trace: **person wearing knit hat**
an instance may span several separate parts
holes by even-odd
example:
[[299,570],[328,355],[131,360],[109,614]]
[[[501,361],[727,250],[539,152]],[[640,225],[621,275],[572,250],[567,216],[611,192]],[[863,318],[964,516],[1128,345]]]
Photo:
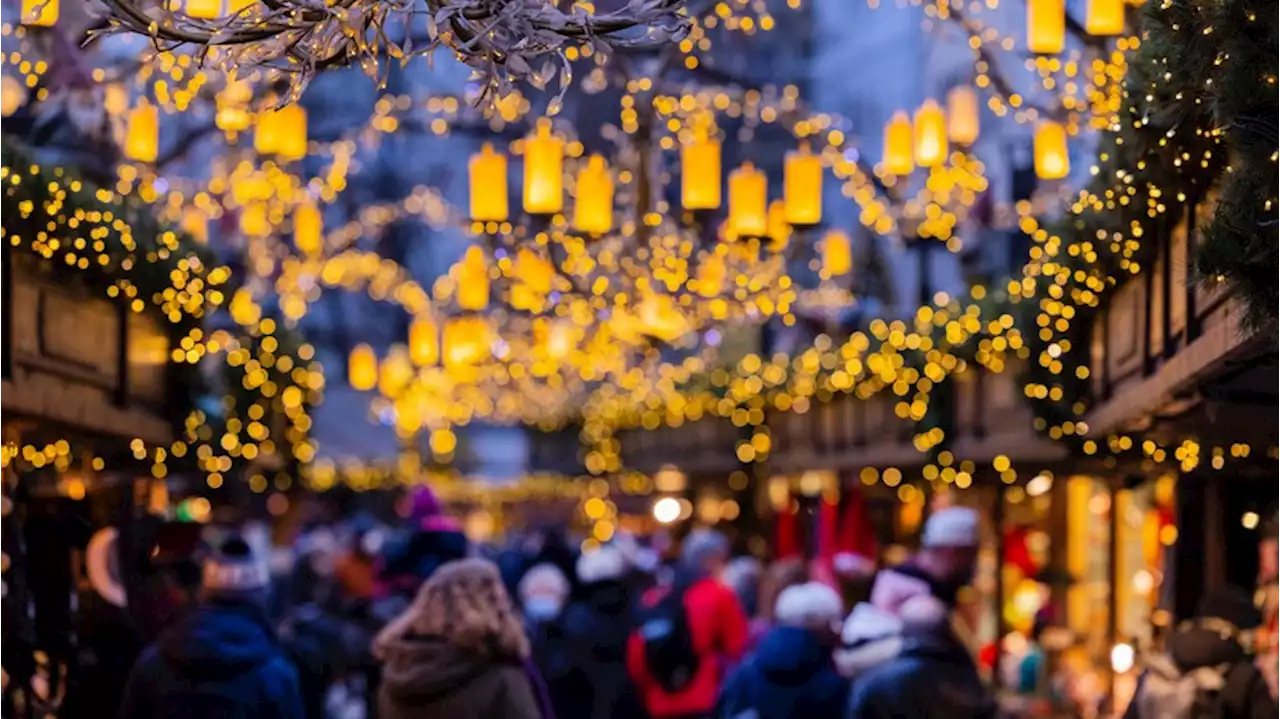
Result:
[[380,564],[377,594],[381,597],[397,595],[406,599],[413,596],[423,581],[431,576],[437,568],[447,562],[465,558],[469,552],[469,545],[466,537],[454,519],[445,515],[437,497],[428,486],[423,485],[415,488],[410,496],[409,533],[407,538],[387,548]]
[[155,643],[144,649],[131,672],[118,716],[133,719],[244,717],[248,718],[303,719],[304,709],[296,670],[284,654],[266,617],[265,599],[269,578],[265,565],[240,536],[231,536],[214,549],[202,567],[201,604],[164,631]]

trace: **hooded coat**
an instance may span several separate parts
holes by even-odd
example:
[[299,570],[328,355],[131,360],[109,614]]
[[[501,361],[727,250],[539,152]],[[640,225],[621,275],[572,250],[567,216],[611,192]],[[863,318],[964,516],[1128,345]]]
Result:
[[[1170,638],[1168,655],[1154,658],[1148,671],[1165,671],[1171,674],[1186,673],[1205,667],[1224,667],[1222,688],[1219,694],[1223,716],[1227,719],[1258,719],[1277,717],[1277,702],[1271,695],[1262,673],[1238,641],[1207,628],[1195,627],[1177,632]],[[1140,678],[1134,697],[1122,719],[1146,719],[1141,711],[1143,687],[1147,677],[1145,672]]]
[[558,623],[562,631],[568,670],[564,676],[555,676],[550,672],[546,673],[557,715],[565,719],[623,719],[643,716],[637,694],[626,668],[626,651],[628,638],[634,626],[632,604],[625,584],[620,580],[608,579],[583,585],[580,599],[567,607]]
[[745,715],[763,719],[814,719],[840,716],[847,701],[848,685],[834,670],[829,649],[820,642],[814,633],[804,628],[783,626],[770,630],[761,641],[757,653],[748,659],[732,674],[723,686],[716,715],[729,718]]
[[409,636],[388,641],[378,694],[378,718],[386,719],[540,719],[541,713],[534,689],[520,659],[470,652],[438,638]]
[[849,703],[848,719],[873,719],[883,717],[898,719],[987,719],[996,715],[996,703],[982,684],[975,662],[958,638],[947,627],[924,632],[909,633],[904,637],[902,649],[898,656],[867,670],[854,681]]
[[280,648],[261,608],[249,602],[204,603],[164,632],[156,642],[144,651],[131,672],[119,714],[124,719],[303,719],[304,713],[297,673]]

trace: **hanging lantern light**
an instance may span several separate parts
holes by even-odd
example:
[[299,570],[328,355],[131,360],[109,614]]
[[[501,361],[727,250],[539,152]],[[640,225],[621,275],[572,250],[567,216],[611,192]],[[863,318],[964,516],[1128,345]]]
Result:
[[884,169],[890,174],[901,176],[910,174],[914,169],[913,138],[911,121],[905,112],[899,111],[894,114],[886,126],[884,133],[884,146],[883,161]]
[[689,331],[689,324],[684,314],[669,295],[649,294],[637,307],[637,314],[641,329],[644,333],[666,342],[670,342],[681,337]]
[[1027,47],[1030,52],[1044,54],[1056,54],[1063,51],[1065,44],[1065,0],[1028,0],[1027,11]]
[[611,231],[613,223],[613,207],[614,185],[604,158],[599,155],[592,155],[588,160],[586,166],[579,170],[575,185],[576,197],[573,216],[573,227],[580,232],[599,236]]
[[553,134],[550,120],[543,118],[538,121],[536,132],[524,139],[524,186],[523,205],[525,212],[534,215],[547,215],[559,213],[563,206],[563,158],[564,140]]
[[769,204],[767,220],[767,234],[771,241],[770,250],[776,252],[780,252],[787,247],[792,230],[792,225],[787,218],[787,204],[782,200],[774,200]]
[[942,109],[933,99],[927,99],[916,112],[913,120],[914,136],[914,157],[916,164],[922,167],[931,167],[945,162],[948,152],[946,118]]
[[323,245],[323,217],[318,207],[310,202],[304,202],[295,209],[293,219],[294,242],[297,249],[305,255],[310,256],[315,256],[319,254]]
[[222,13],[222,0],[186,0],[184,7],[184,11],[189,17],[201,19],[215,19],[221,17]]
[[828,278],[845,275],[851,272],[853,268],[852,246],[850,236],[844,232],[836,229],[831,229],[823,237],[821,243],[821,255],[822,271]]
[[348,382],[353,389],[359,391],[371,391],[378,383],[378,363],[376,355],[372,347],[364,343],[356,345],[351,351],[348,360]]
[[144,99],[128,114],[126,134],[123,151],[126,158],[139,162],[150,163],[156,160],[158,153],[159,132],[158,121],[158,109]]
[[1095,36],[1113,36],[1121,34],[1125,28],[1125,0],[1087,0],[1085,29],[1088,34]]
[[729,175],[729,226],[740,237],[761,237],[767,234],[767,179],[763,171],[758,170],[751,161],[746,161]]
[[519,248],[513,269],[513,274],[515,278],[535,293],[544,295],[551,292],[555,270],[549,262],[538,253],[526,248]]
[[462,309],[477,311],[486,309],[489,303],[490,283],[488,267],[482,249],[473,245],[467,249],[462,260],[454,266],[454,279],[457,284],[457,303]]
[[808,142],[801,142],[798,151],[787,153],[784,165],[784,203],[786,221],[793,226],[809,226],[818,224],[822,217],[822,206],[823,172],[821,158],[811,153]]
[[392,397],[399,395],[415,376],[416,372],[408,351],[403,345],[393,345],[390,349],[387,356],[380,364],[378,374],[377,389],[383,396]]
[[59,19],[60,11],[60,0],[22,0],[20,21],[21,25],[49,27],[54,26]]
[[444,325],[443,344],[445,364],[447,368],[454,370],[469,368],[486,358],[489,354],[492,341],[488,324],[482,317],[471,316],[452,319]]
[[241,208],[239,214],[239,228],[244,235],[254,237],[265,237],[271,234],[272,226],[269,216],[267,203],[260,201],[253,201]]
[[979,101],[976,89],[969,85],[959,85],[948,91],[946,112],[947,124],[947,136],[949,140],[963,146],[971,145],[979,138],[980,114]]
[[410,325],[408,336],[410,357],[413,363],[418,366],[428,366],[436,364],[439,360],[439,349],[438,328],[433,318],[425,314],[414,319]]
[[1044,121],[1037,126],[1034,137],[1034,157],[1035,171],[1038,178],[1046,180],[1056,180],[1066,177],[1070,170],[1066,129],[1060,122]]
[[505,222],[509,216],[507,188],[507,157],[495,151],[491,143],[483,143],[480,153],[471,157],[468,167],[469,174],[470,206],[471,220],[478,222]]
[[252,99],[252,87],[247,81],[239,80],[232,75],[228,79],[226,86],[216,95],[215,102],[216,106],[215,125],[224,132],[242,132],[250,126],[252,119],[249,109],[249,104]]
[[720,142],[710,136],[709,128],[700,124],[694,127],[692,141],[681,146],[681,190],[682,206],[687,210],[715,210],[721,206],[721,149]]
[[258,118],[254,141],[255,150],[260,154],[273,154],[286,161],[303,159],[307,152],[307,122],[306,111],[299,105],[294,103],[275,110],[269,110],[261,114]]

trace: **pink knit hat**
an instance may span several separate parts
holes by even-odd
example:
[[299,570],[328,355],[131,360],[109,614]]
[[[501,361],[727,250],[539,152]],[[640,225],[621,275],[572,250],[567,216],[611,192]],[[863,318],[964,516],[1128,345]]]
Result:
[[411,497],[410,521],[421,529],[427,531],[458,531],[459,525],[454,519],[445,515],[438,499],[432,490],[427,485],[421,485],[413,490]]

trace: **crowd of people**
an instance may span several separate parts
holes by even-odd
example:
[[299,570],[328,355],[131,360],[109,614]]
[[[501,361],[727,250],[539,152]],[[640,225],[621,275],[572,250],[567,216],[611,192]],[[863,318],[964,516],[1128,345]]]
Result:
[[[733,557],[726,537],[710,529],[693,529],[666,563],[625,537],[581,553],[555,532],[523,537],[502,548],[471,545],[426,491],[418,493],[406,537],[379,547],[357,528],[342,542],[303,536],[290,580],[281,587],[244,537],[226,536],[203,562],[198,603],[175,618],[139,656],[130,674],[119,714],[122,718],[431,719],[669,719],[974,718],[998,716],[998,704],[950,620],[958,591],[972,579],[977,556],[979,518],[971,509],[955,507],[934,511],[923,528],[919,549],[907,562],[877,571],[864,584],[840,584],[792,559],[763,566],[750,557]],[[1141,719],[1276,716],[1276,699],[1241,638],[1260,621],[1247,596],[1225,590],[1207,595],[1202,616],[1178,630],[1167,657],[1154,659],[1126,716]]]

